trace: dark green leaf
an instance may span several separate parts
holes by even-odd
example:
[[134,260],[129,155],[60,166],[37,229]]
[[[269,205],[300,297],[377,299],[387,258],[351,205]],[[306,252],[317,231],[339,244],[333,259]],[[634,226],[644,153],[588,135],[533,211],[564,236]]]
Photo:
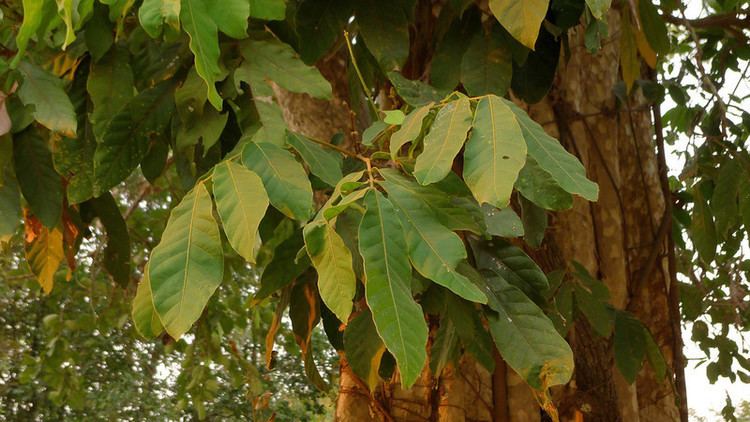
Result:
[[360,0],[355,5],[355,14],[360,33],[368,49],[377,60],[382,68],[387,71],[400,69],[404,64],[409,53],[409,36],[407,16],[399,0]]
[[370,390],[374,390],[379,380],[378,373],[382,356],[385,351],[385,346],[379,337],[369,309],[365,309],[364,311],[356,315],[347,326],[344,332],[344,347],[347,360],[355,374],[363,380],[368,386]]
[[130,279],[131,269],[130,238],[127,226],[113,196],[108,192],[99,197],[92,199],[91,203],[96,214],[107,233],[107,245],[104,251],[104,266],[117,284],[124,288],[128,286]]
[[18,184],[24,197],[29,204],[31,210],[41,221],[46,226],[52,228],[58,225],[62,214],[63,194],[61,178],[56,172],[53,166],[52,156],[45,141],[36,130],[27,130],[15,139],[13,152],[15,168],[15,173],[18,179]]
[[614,350],[615,362],[620,372],[628,383],[632,384],[635,380],[637,374],[641,369],[646,352],[646,342],[645,329],[637,319],[625,312],[619,311],[615,313],[613,346],[614,344]]
[[489,94],[504,96],[511,84],[512,70],[512,58],[511,53],[499,32],[495,30],[486,35],[480,31],[475,34],[471,40],[461,62],[461,81],[468,94],[474,96]]
[[316,143],[301,135],[293,132],[287,132],[287,141],[300,155],[308,165],[312,174],[318,177],[324,182],[334,187],[343,178],[342,169],[342,158],[341,154]]

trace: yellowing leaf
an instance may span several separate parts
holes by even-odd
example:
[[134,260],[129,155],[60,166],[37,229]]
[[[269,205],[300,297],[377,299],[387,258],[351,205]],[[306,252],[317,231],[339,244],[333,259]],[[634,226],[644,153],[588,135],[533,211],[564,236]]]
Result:
[[149,274],[149,265],[147,264],[144,271],[144,275],[141,281],[138,285],[135,297],[132,304],[132,314],[133,322],[137,331],[144,337],[149,338],[153,338],[162,333],[164,329],[155,310],[152,297]]
[[471,109],[469,99],[464,97],[449,103],[440,109],[430,130],[424,139],[424,150],[417,158],[414,170],[414,175],[419,184],[426,185],[440,181],[450,172],[455,157],[463,146],[467,133],[471,126]]
[[636,79],[640,76],[640,64],[637,57],[636,36],[629,19],[626,18],[622,20],[620,40],[620,61],[622,76],[626,86],[627,92],[630,92]]
[[643,32],[639,30],[635,32],[636,43],[638,51],[650,68],[655,69],[657,60],[656,54],[648,42]]
[[50,293],[54,284],[54,275],[64,257],[63,244],[63,236],[62,231],[58,228],[50,229],[42,226],[36,236],[31,243],[27,243],[26,248],[26,258],[32,271],[37,277],[39,283],[46,294]]
[[536,41],[540,28],[542,22],[547,12],[549,4],[549,0],[489,0],[489,6],[491,11],[496,18],[511,35],[528,48],[534,50]]

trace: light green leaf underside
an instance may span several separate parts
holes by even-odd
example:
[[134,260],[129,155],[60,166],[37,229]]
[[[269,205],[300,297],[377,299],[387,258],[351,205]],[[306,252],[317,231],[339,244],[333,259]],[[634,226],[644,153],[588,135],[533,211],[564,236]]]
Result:
[[18,89],[18,96],[25,105],[30,105],[34,107],[33,116],[40,124],[53,131],[59,132],[67,137],[76,137],[77,121],[75,112],[70,99],[64,90],[62,81],[38,66],[22,61],[18,68],[23,76],[23,80]]
[[294,156],[288,151],[276,145],[262,142],[250,142],[244,148],[242,158],[243,164],[256,173],[262,179],[271,204],[280,211],[291,218],[307,222],[313,210],[313,194],[309,179],[301,164],[295,160]]
[[141,25],[148,35],[154,38],[158,37],[161,33],[163,23],[167,24],[175,30],[179,30],[180,24],[180,0],[144,0],[138,12],[139,20]]
[[215,23],[220,31],[229,36],[236,39],[241,39],[247,36],[248,19],[250,14],[250,5],[248,0],[222,0],[220,4],[215,4],[211,6],[209,10]]
[[414,267],[425,277],[432,280],[468,300],[475,302],[486,303],[487,299],[483,292],[465,277],[455,271],[457,264],[466,258],[466,251],[462,241],[455,233],[448,229],[440,223],[426,205],[417,198],[408,190],[395,183],[385,181],[380,184],[386,189],[390,200],[399,210],[398,214],[405,232],[406,241],[409,251],[409,257]]
[[353,269],[351,252],[330,223],[323,220],[317,220],[304,227],[304,239],[307,252],[318,274],[318,288],[322,299],[326,305],[343,323],[347,323],[352,309],[352,303],[356,290],[356,277]]
[[481,99],[476,108],[472,132],[465,148],[463,173],[466,183],[479,203],[488,203],[502,209],[508,205],[512,189],[519,172],[525,163],[527,148],[521,130],[511,109],[498,97],[492,95]]
[[217,223],[213,216],[211,198],[203,183],[198,183],[172,211],[159,244],[154,248],[149,265],[152,296],[155,309],[168,334],[178,340],[200,316],[209,299],[221,282],[223,276],[224,264],[221,240]]
[[226,161],[215,166],[212,178],[216,207],[229,242],[234,250],[249,262],[255,263],[255,256],[256,242],[259,224],[265,214],[269,201],[262,180],[256,174],[244,167],[232,161]]
[[414,110],[407,115],[399,130],[397,131],[391,136],[389,149],[392,157],[396,157],[399,151],[403,145],[416,139],[419,135],[421,131],[423,121],[432,107],[433,103],[430,103]]
[[464,97],[447,104],[439,110],[429,132],[424,139],[424,150],[417,158],[414,171],[414,176],[420,184],[425,185],[440,181],[450,172],[455,157],[463,146],[467,133],[471,127],[472,117],[469,99]]
[[155,310],[152,297],[149,274],[148,263],[144,271],[144,275],[141,281],[138,285],[132,305],[132,314],[133,322],[137,331],[144,337],[149,338],[153,338],[162,333],[164,329]]
[[364,261],[366,279],[365,290],[366,300],[372,312],[376,328],[385,345],[395,358],[401,374],[401,381],[404,388],[410,388],[419,376],[426,361],[426,347],[428,331],[421,308],[414,300],[411,294],[411,270],[408,257],[408,252],[402,229],[393,205],[378,191],[370,190],[365,198],[366,209],[359,228],[359,249]]
[[574,156],[566,151],[559,142],[547,134],[541,126],[530,118],[524,111],[510,101],[503,99],[514,114],[521,129],[528,148],[528,154],[538,163],[539,167],[551,175],[554,180],[566,191],[572,194],[577,194],[590,201],[596,201],[598,197],[598,185],[587,178],[583,164]]

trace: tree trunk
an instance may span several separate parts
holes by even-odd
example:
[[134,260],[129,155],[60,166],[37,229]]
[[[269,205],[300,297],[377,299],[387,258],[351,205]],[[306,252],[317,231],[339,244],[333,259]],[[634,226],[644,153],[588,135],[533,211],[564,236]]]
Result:
[[[683,374],[683,360],[675,291],[674,269],[670,265],[672,249],[664,157],[658,155],[649,107],[643,101],[633,100],[627,105],[617,104],[614,89],[619,79],[619,12],[613,9],[609,16],[609,39],[604,40],[601,51],[591,55],[583,45],[583,29],[579,27],[569,32],[570,56],[561,58],[555,83],[550,93],[542,102],[526,108],[530,115],[583,162],[588,175],[600,185],[599,201],[593,204],[577,197],[572,210],[553,214],[543,245],[537,250],[527,250],[546,271],[561,269],[575,259],[609,287],[613,307],[633,313],[648,327],[666,359],[669,368],[667,380],[657,380],[649,366],[642,369],[634,385],[628,385],[614,366],[611,341],[597,336],[586,323],[577,321],[568,338],[574,351],[576,368],[573,381],[553,392],[562,420],[649,422],[687,420]],[[343,356],[336,419],[345,422],[390,421],[496,421],[521,422],[550,420],[540,409],[528,386],[498,358],[495,374],[489,373],[466,355],[456,368],[449,368],[436,380],[427,367],[413,388],[404,392],[397,379],[378,387],[372,394],[351,371]],[[326,139],[335,132],[351,133],[359,129],[346,102],[346,83],[341,81],[343,59],[334,56],[318,66],[332,82],[338,99],[329,104],[276,90],[292,129]],[[422,70],[410,59],[408,72],[416,77]]]

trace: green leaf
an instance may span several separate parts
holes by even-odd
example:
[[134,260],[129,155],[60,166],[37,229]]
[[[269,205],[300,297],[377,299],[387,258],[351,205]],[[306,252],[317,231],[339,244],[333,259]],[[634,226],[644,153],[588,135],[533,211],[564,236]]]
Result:
[[46,227],[56,227],[60,221],[62,213],[63,195],[61,178],[56,172],[54,168],[51,154],[44,139],[34,130],[27,130],[15,139],[13,152],[16,176],[23,196],[28,203],[32,211]]
[[636,377],[642,366],[646,351],[645,342],[646,344],[645,330],[641,323],[637,319],[625,312],[617,311],[615,315],[613,343],[615,362],[620,372],[628,383],[631,384],[635,381]]
[[95,140],[90,136],[80,136],[76,138],[53,137],[51,140],[54,166],[56,170],[67,182],[66,191],[68,204],[78,204],[94,197],[93,155],[96,147]]
[[415,140],[420,135],[424,119],[431,110],[433,103],[431,102],[426,105],[414,110],[407,115],[398,131],[397,131],[391,136],[389,148],[392,157],[396,157],[401,148],[407,143]]
[[269,40],[249,40],[242,44],[242,54],[245,59],[242,66],[247,66],[246,70],[252,79],[260,81],[271,80],[286,90],[297,93],[305,93],[315,98],[330,99],[332,95],[332,89],[330,84],[314,66],[307,66],[290,46],[275,39]]
[[543,293],[550,287],[545,274],[532,259],[525,254],[521,249],[501,239],[494,239],[490,241],[472,241],[471,244],[477,268],[481,270],[489,270],[522,291],[530,298],[538,303],[543,302]]
[[522,168],[516,181],[515,188],[527,199],[542,208],[550,210],[561,210],[570,209],[573,204],[573,198],[571,194],[562,189],[558,183],[554,180],[550,174],[541,168],[534,158],[528,155],[525,166]]
[[255,263],[256,240],[261,219],[265,215],[269,202],[262,180],[256,174],[244,167],[232,161],[225,161],[215,166],[212,178],[214,183],[213,190],[218,213],[230,244],[237,253],[250,263]]
[[287,141],[300,155],[308,165],[312,174],[318,177],[324,182],[334,187],[343,178],[342,169],[342,158],[341,154],[316,143],[301,135],[293,132],[287,132]]
[[134,79],[129,62],[129,53],[124,48],[113,48],[100,61],[92,63],[86,87],[93,104],[93,111],[89,117],[97,140],[101,142],[108,123],[132,98],[135,94]]
[[521,216],[524,228],[524,241],[532,247],[537,248],[541,246],[548,223],[547,212],[522,196],[520,196],[521,212]]
[[372,125],[365,129],[362,135],[362,144],[366,146],[372,146],[374,142],[384,131],[391,126],[383,121],[379,120],[373,122]]
[[499,208],[508,206],[513,186],[520,170],[524,166],[527,150],[527,146],[518,123],[511,110],[499,97],[490,96],[482,99],[477,106],[470,136],[465,148],[463,173],[464,179],[479,203],[489,203]]
[[153,250],[149,261],[151,288],[154,306],[167,333],[175,339],[179,339],[201,315],[209,299],[222,281],[224,269],[224,262],[221,240],[218,225],[213,216],[211,196],[202,182],[193,188],[172,211],[159,243]]
[[[55,5],[51,0],[22,0],[23,12],[23,21],[16,36],[17,52],[10,66],[14,69],[25,55],[29,40],[36,34],[44,20],[48,19],[47,13],[50,9],[49,5]],[[52,10],[54,14],[54,6]]]
[[383,69],[387,71],[400,69],[404,65],[409,53],[409,41],[408,20],[401,3],[397,0],[361,0],[355,4],[355,14],[360,33],[367,47]]
[[402,387],[409,389],[419,376],[425,364],[428,329],[420,306],[413,299],[410,288],[411,280],[411,271],[406,243],[396,211],[390,201],[377,191],[371,189],[365,197],[366,210],[359,227],[359,249],[364,261],[366,279],[365,292],[367,303],[372,312],[376,328],[388,349],[396,359],[401,375]]
[[586,0],[586,3],[593,16],[598,20],[601,20],[609,9],[611,4],[611,0]]
[[439,377],[445,367],[449,364],[457,361],[460,356],[459,339],[456,327],[454,325],[452,320],[447,318],[443,318],[433,340],[430,356],[430,368],[435,377]]
[[249,0],[250,4],[250,15],[254,18],[266,20],[284,20],[286,15],[286,5],[284,0]]
[[242,158],[243,163],[261,177],[272,205],[287,216],[300,221],[307,221],[313,210],[313,194],[310,182],[301,164],[297,162],[290,152],[276,145],[260,142],[251,142],[244,147]]
[[[0,184],[0,214],[3,218],[0,218],[0,246],[9,240],[12,235],[16,232],[21,220],[21,210],[19,189],[15,174],[9,166],[3,170],[1,170],[4,174],[3,180]],[[5,142],[5,140],[0,140],[0,142]]]
[[138,12],[139,20],[141,25],[148,35],[153,38],[158,38],[162,31],[162,25],[165,23],[170,26],[177,32],[180,28],[180,13],[181,5],[180,0],[144,0]]
[[313,347],[312,338],[313,330],[318,324],[320,320],[320,308],[317,294],[313,282],[298,283],[293,287],[290,300],[289,316],[292,323],[292,327],[295,339],[301,350],[305,369],[305,373],[309,381],[317,388],[322,391],[326,391],[329,387],[319,374],[313,358]]
[[585,169],[579,160],[574,156],[566,151],[559,142],[547,134],[541,126],[533,120],[522,110],[510,101],[502,99],[513,112],[520,127],[528,148],[528,153],[544,171],[548,172],[557,183],[566,191],[572,194],[577,194],[590,201],[596,201],[598,197],[598,185],[586,178]]
[[74,23],[73,22],[74,4],[73,0],[56,0],[59,15],[66,27],[65,36],[61,49],[64,50],[76,39]]
[[108,17],[108,11],[105,5],[96,3],[94,7],[90,22],[86,24],[86,27],[84,32],[85,42],[94,62],[99,61],[110,49],[114,42],[113,29]]
[[357,314],[350,322],[347,326],[344,332],[344,349],[347,361],[350,365],[354,373],[364,381],[371,391],[375,389],[379,380],[378,371],[382,357],[385,351],[385,346],[378,335],[369,309],[364,309],[361,313]]
[[643,31],[649,44],[657,54],[664,55],[670,53],[670,41],[665,23],[651,0],[640,0],[638,3],[638,11]]
[[477,30],[481,30],[481,26],[478,19],[473,19],[475,15],[471,15],[467,13],[462,19],[454,19],[444,36],[438,41],[430,66],[430,81],[432,85],[440,89],[451,91],[459,84],[461,76],[461,61],[457,58],[462,58],[469,45],[466,40],[470,40]]
[[740,183],[738,188],[739,200],[739,212],[748,237],[750,238],[750,174],[746,171],[744,171],[742,176],[740,179]]
[[130,238],[127,225],[123,217],[113,196],[108,192],[99,197],[91,200],[91,204],[107,234],[107,243],[104,253],[104,266],[115,282],[122,287],[126,289],[130,281],[131,269],[131,263]]
[[482,31],[478,31],[471,40],[461,62],[461,81],[468,94],[474,96],[493,94],[500,96],[505,95],[511,83],[512,71],[512,56],[507,44],[496,30],[485,36]]
[[701,260],[707,264],[711,263],[715,257],[717,244],[717,236],[712,211],[709,207],[702,193],[699,185],[693,189],[694,203],[694,207],[691,220],[691,224],[689,228],[690,237]]
[[529,49],[534,50],[538,33],[547,11],[549,4],[549,0],[527,0],[523,1],[509,0],[489,0],[489,6],[491,11],[496,18],[511,35]]
[[425,185],[437,182],[445,178],[452,168],[453,161],[463,145],[472,123],[471,107],[468,98],[464,97],[446,104],[439,110],[430,130],[424,138],[424,150],[417,158],[414,170],[414,176],[420,184]]
[[455,191],[450,191],[442,188],[455,181],[463,183],[458,177],[453,174],[439,183],[428,186],[421,186],[412,179],[405,177],[396,171],[391,169],[383,168],[378,171],[389,183],[397,184],[403,189],[408,190],[415,200],[417,199],[431,210],[441,224],[453,231],[464,230],[479,234],[484,232],[482,211],[470,195],[466,197]]
[[132,317],[135,328],[144,338],[154,338],[162,333],[164,329],[154,307],[151,291],[151,285],[149,275],[149,265],[147,264],[144,271],[144,275],[139,284],[132,305]]
[[448,94],[448,90],[439,90],[430,85],[418,80],[410,80],[406,78],[400,73],[395,71],[390,71],[387,75],[398,95],[408,104],[415,107],[421,106],[433,102],[438,102]]
[[210,103],[218,110],[222,110],[222,101],[214,84],[222,77],[222,72],[219,66],[219,59],[220,55],[217,26],[210,14],[210,10],[203,0],[181,0],[180,17],[183,28],[190,38],[189,46],[195,57],[195,65],[197,72],[207,84],[207,96]]
[[163,136],[167,128],[174,106],[172,93],[174,86],[171,81],[167,81],[143,91],[129,101],[127,105],[110,120],[102,136],[102,141],[97,147],[94,157],[94,172],[97,185],[94,190],[99,193],[105,192],[125,179],[140,163],[146,154],[152,138],[159,136]]
[[485,218],[485,224],[487,228],[487,234],[495,236],[510,238],[515,237],[520,237],[524,235],[524,230],[522,221],[512,208],[508,207],[500,210],[495,207],[485,203],[482,207]]
[[390,125],[401,125],[405,118],[405,114],[399,108],[394,110],[386,110],[382,112],[385,114],[383,121]]
[[727,160],[722,163],[715,181],[715,188],[710,202],[711,208],[714,212],[716,231],[720,237],[726,239],[730,230],[736,223],[738,215],[738,201],[739,185],[744,175],[744,171],[738,160]]
[[53,131],[58,132],[68,137],[76,137],[77,121],[74,108],[68,96],[63,88],[63,84],[61,80],[36,65],[26,62],[21,62],[18,68],[23,76],[23,80],[18,89],[18,95],[24,105],[34,106],[33,117],[42,125]]
[[242,39],[247,37],[248,19],[250,15],[250,4],[248,0],[223,0],[220,7],[214,4],[209,8],[209,12],[220,31],[229,36],[236,39]]
[[609,293],[606,287],[601,281],[594,279],[582,265],[576,262],[573,262],[576,272],[575,274],[580,282],[574,285],[574,294],[576,307],[586,318],[589,323],[597,334],[605,338],[610,336],[613,326],[613,316],[608,305],[609,297]]
[[389,196],[389,200],[398,208],[398,216],[404,231],[410,260],[419,273],[454,292],[458,295],[472,302],[486,303],[486,296],[478,288],[462,275],[455,271],[457,264],[466,258],[466,250],[460,237],[439,223],[435,216],[425,204],[408,189],[397,183],[386,181],[380,183],[386,190]]
[[502,357],[531,387],[540,390],[551,386],[565,384],[570,380],[573,370],[573,354],[567,342],[559,335],[554,326],[541,309],[517,288],[511,285],[500,277],[493,277],[486,280],[492,295],[489,306],[497,313],[487,315],[491,334]]
[[536,50],[529,53],[524,63],[520,66],[514,62],[511,85],[514,95],[528,104],[533,104],[542,100],[552,87],[557,70],[560,54],[561,40],[546,30],[541,32],[536,45]]
[[665,378],[667,371],[666,361],[658,346],[655,342],[650,332],[644,327],[644,332],[646,355],[648,361],[656,376],[657,380],[662,380]]
[[353,305],[352,301],[356,291],[356,277],[353,270],[351,252],[331,224],[322,219],[317,219],[304,227],[304,239],[307,252],[318,274],[318,287],[321,297],[326,305],[343,323],[347,324]]
[[273,293],[289,285],[306,270],[311,266],[307,256],[303,255],[301,259],[297,259],[297,253],[304,245],[302,233],[301,230],[295,232],[292,236],[282,242],[275,250],[273,259],[264,270],[261,277],[261,287],[255,295],[255,300],[260,300],[269,296]]
[[188,148],[196,145],[201,141],[204,157],[208,151],[219,139],[227,124],[229,113],[220,113],[214,109],[209,108],[203,111],[202,115],[182,124],[177,132],[175,139],[175,146],[177,150]]

